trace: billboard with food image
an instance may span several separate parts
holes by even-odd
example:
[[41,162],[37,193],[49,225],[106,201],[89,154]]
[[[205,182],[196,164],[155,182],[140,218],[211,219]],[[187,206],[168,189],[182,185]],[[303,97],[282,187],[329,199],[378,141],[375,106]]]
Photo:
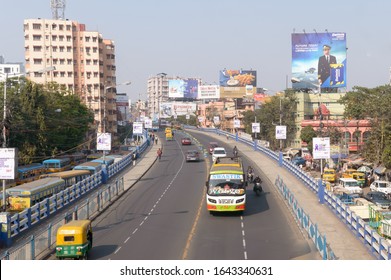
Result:
[[256,90],[257,79],[256,78],[256,71],[252,70],[220,70],[220,98],[242,98],[244,94],[248,96],[254,94]]

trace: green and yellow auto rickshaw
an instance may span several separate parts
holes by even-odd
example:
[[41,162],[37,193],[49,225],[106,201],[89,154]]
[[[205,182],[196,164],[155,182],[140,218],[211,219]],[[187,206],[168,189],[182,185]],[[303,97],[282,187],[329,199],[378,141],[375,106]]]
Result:
[[56,249],[56,257],[59,259],[73,258],[74,259],[87,259],[87,255],[89,251],[92,247],[92,242],[93,236],[91,222],[90,220],[74,220],[60,227],[57,232]]

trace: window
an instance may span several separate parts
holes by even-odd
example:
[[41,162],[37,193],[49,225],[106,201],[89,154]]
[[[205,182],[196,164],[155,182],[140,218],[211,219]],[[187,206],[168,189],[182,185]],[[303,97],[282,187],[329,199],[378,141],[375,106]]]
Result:
[[98,78],[99,73],[98,72],[94,72],[94,78]]
[[35,72],[34,73],[34,77],[42,77],[43,73]]
[[40,41],[41,39],[41,35],[33,35],[33,40],[36,41]]
[[42,50],[42,46],[33,46],[33,50],[37,52],[40,52]]
[[40,30],[41,28],[41,24],[33,23],[33,29],[36,30]]
[[68,65],[72,65],[72,59],[67,59],[67,63]]
[[64,30],[64,25],[60,24],[59,26],[59,30],[62,30],[60,31]]
[[71,42],[71,39],[72,37],[68,35],[67,37],[66,35],[67,42]]
[[72,52],[72,48],[68,46],[67,48],[67,52]]
[[90,40],[90,37],[87,37],[86,35],[85,40],[87,42],[91,41]]
[[87,65],[90,65],[91,64],[91,60],[87,59],[86,62]]
[[53,76],[56,77],[58,77],[58,72],[54,71],[56,72],[53,72]]
[[97,47],[94,47],[93,49],[93,53],[97,53]]
[[60,59],[60,65],[64,65],[65,63],[65,59]]
[[67,25],[66,28],[67,31],[71,31],[71,25]]
[[94,65],[97,65],[98,64],[98,60],[94,59],[93,62]]
[[62,46],[59,47],[60,52],[64,52],[64,47]]
[[72,77],[73,73],[74,72],[68,72],[67,75],[68,73],[68,77]]
[[53,59],[53,64],[56,65],[57,65],[58,61],[58,59]]
[[35,64],[42,64],[42,59],[34,59],[33,62]]
[[57,29],[57,25],[56,24],[52,24],[52,30],[56,30]]
[[65,77],[65,72],[60,72],[60,76],[62,77]]
[[62,36],[59,36],[59,41],[62,41],[60,42],[64,41],[64,36],[60,35]]
[[57,47],[55,46],[53,46],[52,49],[53,52],[57,52]]
[[97,37],[93,37],[93,42],[97,42]]
[[56,41],[57,40],[57,36],[55,35],[52,36],[52,41]]

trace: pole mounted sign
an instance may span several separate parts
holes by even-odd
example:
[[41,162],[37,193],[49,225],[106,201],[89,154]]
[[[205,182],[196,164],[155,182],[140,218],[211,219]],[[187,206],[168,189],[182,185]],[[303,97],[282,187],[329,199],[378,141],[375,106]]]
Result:
[[110,151],[111,149],[111,133],[98,133],[97,140],[97,150]]
[[260,133],[260,123],[252,123],[252,133]]
[[330,138],[328,137],[324,137],[326,138],[313,138],[313,158],[316,159],[329,159],[330,157]]
[[143,123],[141,122],[134,122],[133,125],[133,134],[140,134],[140,136],[143,132]]
[[276,126],[276,139],[285,140],[286,138],[286,126]]
[[240,120],[239,119],[235,119],[234,122],[234,128],[240,128]]
[[15,179],[16,168],[14,168],[18,165],[16,163],[17,157],[17,153],[16,148],[0,148],[0,179],[7,180],[11,180]]

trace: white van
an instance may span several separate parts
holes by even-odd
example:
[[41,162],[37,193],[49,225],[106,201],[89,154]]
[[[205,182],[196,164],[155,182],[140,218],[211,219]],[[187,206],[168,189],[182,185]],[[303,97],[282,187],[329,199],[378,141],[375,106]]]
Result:
[[359,185],[358,181],[352,178],[340,178],[335,188],[337,190],[342,190],[349,194],[363,194],[363,190]]

